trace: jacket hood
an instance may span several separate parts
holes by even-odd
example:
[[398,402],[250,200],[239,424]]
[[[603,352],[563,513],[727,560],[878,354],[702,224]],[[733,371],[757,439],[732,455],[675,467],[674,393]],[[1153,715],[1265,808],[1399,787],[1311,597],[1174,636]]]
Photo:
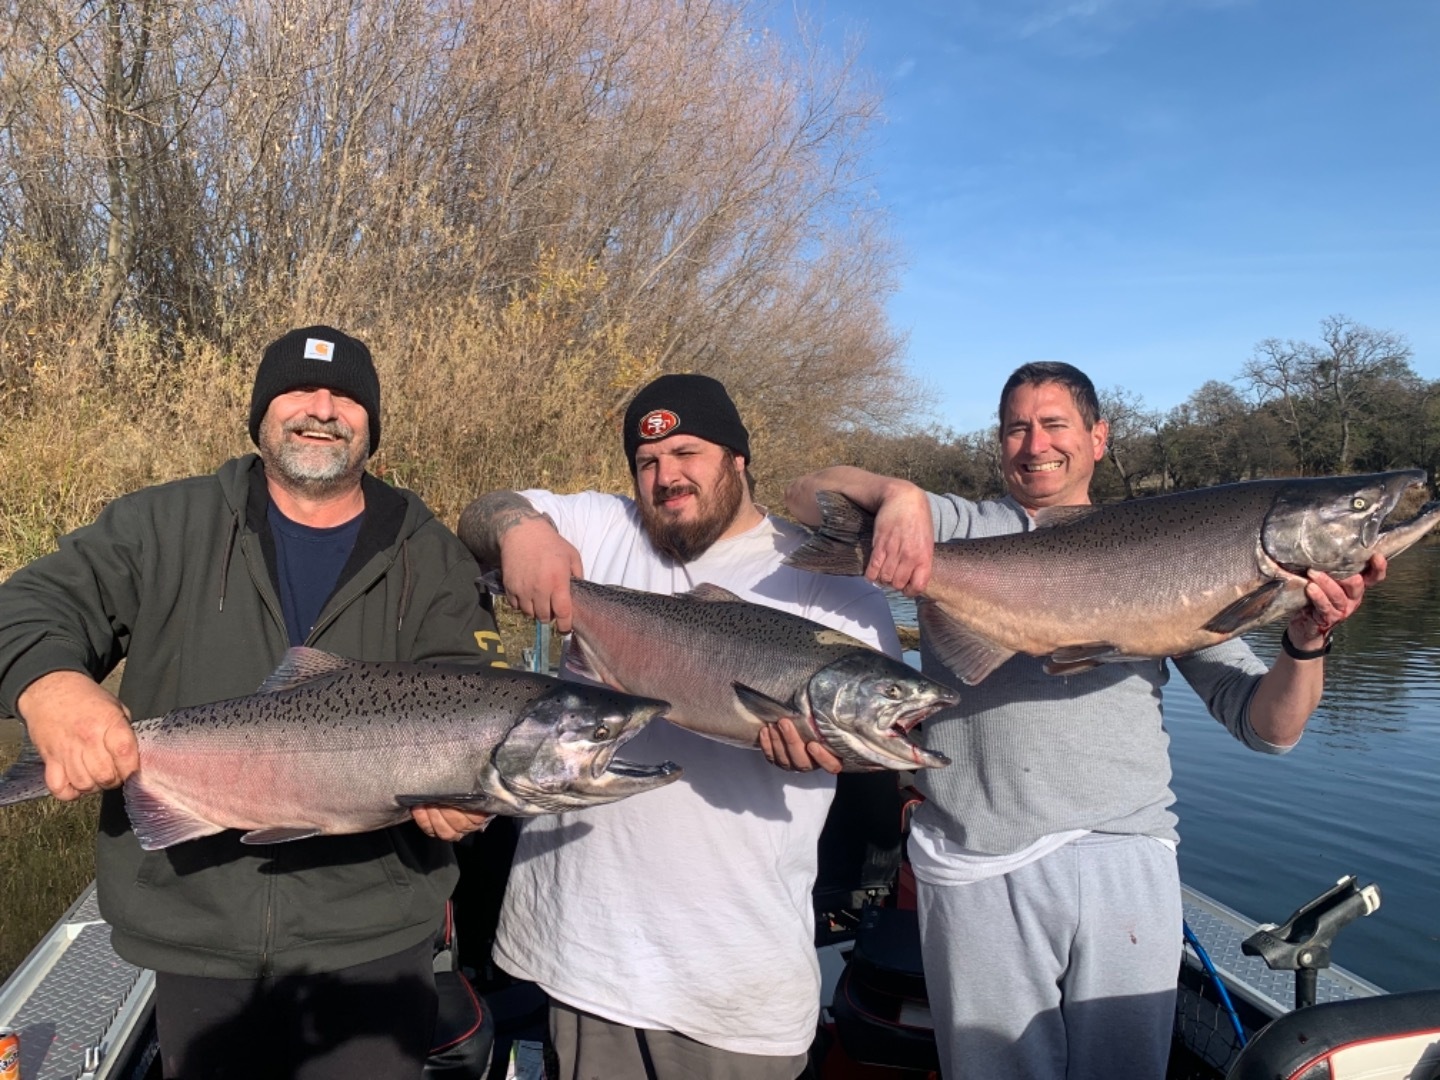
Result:
[[[365,503],[365,518],[350,556],[338,577],[337,590],[378,556],[386,566],[399,558],[404,567],[399,619],[404,620],[413,582],[407,541],[434,517],[418,496],[404,489],[393,488],[367,473],[362,474],[361,482]],[[260,455],[251,453],[224,463],[217,474],[232,522],[221,558],[219,608],[223,611],[229,567],[242,531],[258,536],[273,585],[278,589],[274,543],[266,516],[271,501]]]
[[[367,472],[362,475],[362,488],[365,495],[367,516],[383,517],[388,527],[384,530],[389,542],[382,545],[387,547],[412,535],[434,516],[421,500],[406,489],[392,487]],[[225,462],[217,473],[227,506],[232,515],[237,514],[242,524],[254,507],[256,482],[265,493],[261,508],[268,503],[263,463],[257,453],[249,453]]]

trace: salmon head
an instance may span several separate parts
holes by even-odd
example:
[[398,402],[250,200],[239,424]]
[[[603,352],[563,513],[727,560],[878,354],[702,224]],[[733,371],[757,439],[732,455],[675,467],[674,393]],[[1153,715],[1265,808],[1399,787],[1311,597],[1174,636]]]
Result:
[[1262,527],[1260,541],[1265,555],[1284,568],[1300,575],[1312,567],[1340,577],[1360,572],[1375,552],[1390,556],[1406,549],[1435,524],[1437,510],[1427,505],[1415,519],[1388,526],[1384,523],[1406,491],[1425,482],[1425,470],[1413,469],[1376,474],[1339,477],[1302,478],[1286,481],[1277,492]]
[[880,652],[859,649],[818,670],[809,680],[807,694],[811,715],[827,746],[843,760],[861,768],[898,768],[941,767],[949,764],[949,758],[913,743],[908,736],[917,724],[939,710],[959,703],[959,694]]
[[642,765],[618,759],[617,752],[653,719],[668,710],[668,703],[587,685],[562,683],[535,701],[496,749],[491,757],[495,773],[490,779],[503,787],[507,798],[514,798],[523,813],[560,812],[614,801],[674,782],[683,774],[681,768],[669,760],[657,765]]

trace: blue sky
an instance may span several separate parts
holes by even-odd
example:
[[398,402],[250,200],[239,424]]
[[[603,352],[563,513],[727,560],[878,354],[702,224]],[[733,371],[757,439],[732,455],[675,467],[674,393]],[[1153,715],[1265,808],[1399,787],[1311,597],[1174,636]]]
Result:
[[1209,378],[1231,380],[1264,337],[1318,340],[1320,319],[1336,313],[1407,338],[1419,374],[1440,379],[1440,2],[1429,0],[815,0],[802,8],[832,47],[858,37],[861,64],[879,81],[886,115],[869,158],[874,195],[887,209],[904,264],[890,316],[909,339],[906,362],[935,389],[935,420],[964,433],[990,424],[1000,383],[1018,363],[1048,358],[1075,363],[1103,389],[1122,386],[1158,409],[1177,405]]

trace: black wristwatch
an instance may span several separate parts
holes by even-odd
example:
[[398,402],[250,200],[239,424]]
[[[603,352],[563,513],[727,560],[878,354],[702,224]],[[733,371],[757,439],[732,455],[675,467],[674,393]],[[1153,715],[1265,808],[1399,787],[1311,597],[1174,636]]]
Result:
[[1332,636],[1327,633],[1322,646],[1312,650],[1302,650],[1295,646],[1289,637],[1288,628],[1282,632],[1281,645],[1284,652],[1293,659],[1302,661],[1322,658],[1331,651],[1333,640]]

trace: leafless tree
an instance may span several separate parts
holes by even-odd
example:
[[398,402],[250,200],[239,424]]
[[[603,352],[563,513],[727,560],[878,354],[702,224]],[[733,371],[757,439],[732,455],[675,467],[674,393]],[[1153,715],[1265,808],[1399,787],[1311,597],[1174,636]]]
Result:
[[[916,401],[885,313],[896,265],[863,166],[879,101],[850,55],[834,56],[798,37],[759,30],[775,12],[738,0],[211,0],[0,0],[16,18],[0,35],[0,179],[0,261],[54,281],[56,338],[97,343],[101,359],[114,359],[116,330],[152,341],[157,366],[200,340],[243,356],[282,326],[327,319],[366,335],[415,412],[394,419],[393,467],[432,470],[437,456],[531,469],[547,440],[570,447],[569,475],[592,475],[585,455],[611,431],[634,388],[661,371],[696,370],[722,377],[745,407],[776,470],[805,465],[841,431],[896,424]],[[87,318],[72,329],[78,300]]]
[[1099,394],[1102,415],[1109,423],[1107,454],[1119,477],[1126,499],[1136,497],[1136,482],[1152,471],[1145,462],[1153,455],[1149,430],[1152,424],[1152,412],[1139,394],[1116,387]]
[[1259,344],[1256,354],[1245,365],[1241,375],[1260,403],[1274,407],[1277,416],[1290,428],[1298,460],[1303,468],[1325,467],[1343,473],[1351,469],[1356,453],[1356,427],[1388,380],[1409,375],[1410,346],[1398,335],[1365,327],[1340,314],[1322,320],[1320,343],[1268,339]]

